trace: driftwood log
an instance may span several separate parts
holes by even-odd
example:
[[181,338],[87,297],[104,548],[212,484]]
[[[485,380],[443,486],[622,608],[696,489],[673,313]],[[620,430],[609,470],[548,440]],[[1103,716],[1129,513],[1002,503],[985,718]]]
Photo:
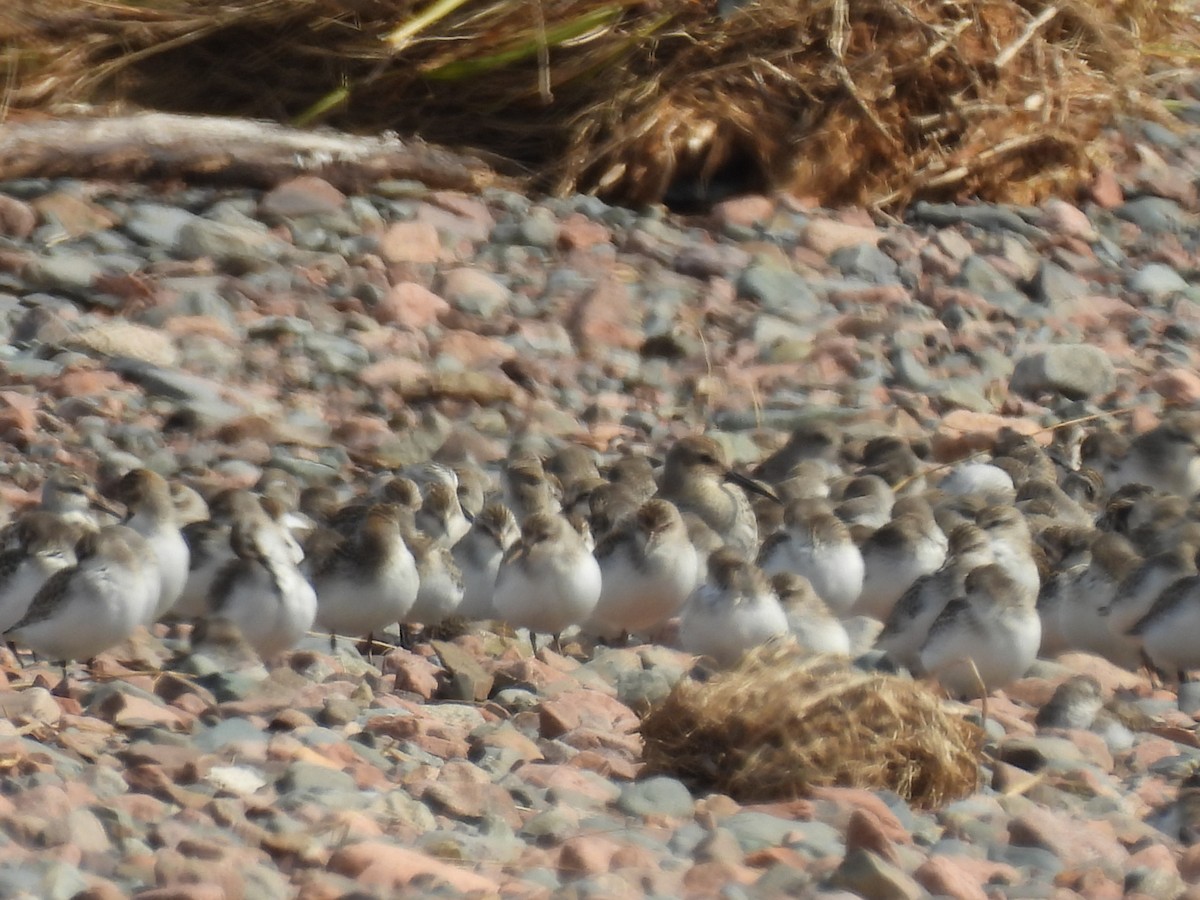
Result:
[[232,184],[268,188],[298,174],[318,175],[344,191],[357,191],[384,179],[414,179],[432,188],[473,191],[505,180],[480,159],[417,141],[403,141],[393,136],[358,136],[326,131],[307,131],[256,120],[149,113],[118,117],[46,119],[0,125],[0,180],[33,177],[68,177],[125,180],[181,179],[185,181]]

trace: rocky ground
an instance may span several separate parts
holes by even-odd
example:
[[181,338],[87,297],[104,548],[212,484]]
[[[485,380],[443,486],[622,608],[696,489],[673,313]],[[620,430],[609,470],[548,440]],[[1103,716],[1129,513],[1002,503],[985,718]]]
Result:
[[[49,465],[77,464],[98,475],[142,464],[202,486],[248,486],[271,464],[310,482],[362,482],[376,472],[431,457],[498,459],[516,435],[660,448],[673,437],[705,426],[743,463],[762,457],[805,415],[835,415],[851,433],[929,437],[932,465],[987,445],[1001,424],[1033,433],[1060,419],[1107,410],[1135,431],[1150,427],[1165,408],[1200,402],[1197,350],[1200,132],[1131,121],[1111,136],[1115,160],[1075,203],[1055,199],[1035,208],[919,204],[897,223],[779,198],[736,198],[699,220],[609,207],[589,197],[544,201],[498,190],[471,197],[396,181],[354,197],[304,177],[270,191],[32,180],[0,185],[0,493],[14,507],[33,500]],[[101,656],[90,679],[77,672],[68,697],[51,696],[56,671],[3,658],[0,676],[0,896],[252,898],[423,895],[631,897],[727,896],[1200,897],[1199,808],[1182,781],[1200,752],[1191,703],[1087,655],[1047,662],[990,704],[979,792],[938,810],[915,810],[890,793],[830,787],[801,800],[749,805],[660,776],[639,781],[638,714],[690,668],[690,659],[666,647],[598,650],[579,660],[483,631],[366,659],[345,642],[335,653],[317,636],[270,674],[217,634],[184,653],[185,642],[163,630]],[[1033,718],[1058,684],[1080,671],[1098,677],[1106,699],[1122,701],[1121,724],[1096,731],[1035,729]]]

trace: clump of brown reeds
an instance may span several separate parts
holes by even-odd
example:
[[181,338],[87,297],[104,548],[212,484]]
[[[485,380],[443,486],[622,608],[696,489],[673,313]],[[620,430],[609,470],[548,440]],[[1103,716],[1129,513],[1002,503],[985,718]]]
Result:
[[657,201],[690,182],[729,181],[744,187],[781,188],[828,203],[860,203],[894,208],[918,197],[1030,201],[1088,178],[1100,153],[1096,138],[1121,112],[1162,113],[1145,93],[1147,67],[1196,32],[1187,6],[1174,0],[789,0],[749,3],[722,17],[714,0],[668,3],[657,0],[432,0],[164,0],[126,4],[112,0],[13,0],[0,23],[0,69],[7,108],[58,111],[77,103],[249,116],[296,123],[323,122],[354,131],[393,130],[439,143],[484,149],[520,162],[543,188],[592,191],[629,204]]
[[669,773],[702,788],[719,790],[745,802],[800,798],[813,787],[835,785],[891,790],[918,807],[931,808],[967,795],[978,787],[982,731],[951,710],[928,686],[902,677],[857,671],[846,660],[833,657],[804,658],[793,645],[764,645],[749,654],[739,666],[705,681],[683,680],[644,718],[641,728],[647,772]]

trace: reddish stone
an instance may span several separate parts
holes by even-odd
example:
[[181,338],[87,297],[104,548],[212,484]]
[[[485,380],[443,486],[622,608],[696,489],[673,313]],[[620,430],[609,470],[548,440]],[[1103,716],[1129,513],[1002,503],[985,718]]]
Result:
[[916,881],[932,894],[952,898],[956,900],[987,900],[987,895],[981,886],[977,876],[964,867],[959,866],[959,858],[935,855],[925,861],[913,874]]
[[575,308],[571,325],[572,336],[583,355],[601,358],[613,348],[634,349],[640,347],[644,339],[641,329],[640,315],[626,286],[615,278],[605,278],[582,298]]
[[611,862],[614,856],[622,847],[618,842],[602,834],[585,834],[570,838],[564,842],[559,852],[557,867],[561,873],[569,877],[589,876],[609,871]]
[[867,850],[894,864],[900,863],[896,850],[876,815],[872,812],[859,808],[851,813],[845,836],[846,853],[856,849]]
[[1034,806],[1009,822],[1008,828],[1010,840],[1014,845],[1036,847],[1051,851],[1068,866],[1082,869],[1098,862],[1121,866],[1127,855],[1125,848],[1116,840],[1111,823],[1097,819],[1084,824],[1063,813]]
[[337,212],[345,205],[346,197],[343,193],[324,179],[309,175],[301,175],[285,181],[264,195],[260,203],[260,208],[263,213],[287,218],[312,215],[326,215]]
[[772,198],[761,195],[744,195],[727,200],[722,201],[714,205],[711,212],[715,223],[718,227],[737,226],[748,227],[769,221],[775,212],[776,204]]
[[1105,209],[1114,209],[1124,203],[1124,194],[1114,171],[1108,168],[1104,168],[1097,172],[1096,176],[1088,189],[1089,196],[1099,206]]
[[800,237],[803,245],[823,256],[827,256],[839,249],[864,244],[877,245],[883,236],[882,232],[873,227],[851,224],[818,218],[810,221],[804,228]]
[[340,848],[331,855],[328,865],[330,871],[353,879],[367,887],[395,891],[406,887],[416,878],[429,878],[444,883],[461,892],[479,891],[492,894],[496,884],[490,879],[419,852],[403,848],[390,842],[366,841]]
[[380,670],[383,675],[395,674],[396,680],[396,688],[416,694],[424,700],[432,700],[438,689],[438,677],[442,670],[427,659],[402,648],[397,648],[386,655],[381,662]]
[[33,208],[18,199],[4,195],[0,195],[0,235],[14,238],[21,241],[25,240],[35,228],[37,223],[37,216]]
[[542,737],[555,738],[575,729],[583,727],[618,733],[630,733],[639,726],[639,719],[630,709],[613,698],[592,690],[579,689],[565,692],[541,702],[538,707]]
[[431,224],[424,222],[398,222],[389,226],[379,240],[379,251],[384,260],[390,263],[436,263],[439,259],[441,251],[441,242],[436,228]]
[[1171,368],[1157,374],[1150,380],[1150,387],[1162,396],[1168,405],[1192,407],[1200,402],[1200,376],[1190,369],[1180,368]]
[[610,229],[600,223],[594,221],[579,213],[573,213],[561,222],[557,239],[557,243],[560,248],[569,250],[578,249],[584,249],[597,245],[611,242],[612,237]]
[[467,370],[477,370],[513,358],[517,352],[515,348],[499,339],[459,329],[454,329],[446,331],[431,349],[434,354],[444,353],[459,361]]
[[451,309],[450,305],[444,298],[416,282],[406,281],[392,286],[386,295],[375,304],[372,311],[376,320],[381,323],[403,325],[414,328],[424,328],[437,322],[439,317]]

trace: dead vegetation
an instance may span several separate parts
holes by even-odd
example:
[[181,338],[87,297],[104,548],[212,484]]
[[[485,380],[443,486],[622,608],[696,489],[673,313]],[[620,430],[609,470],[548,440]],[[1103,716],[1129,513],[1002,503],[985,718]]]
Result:
[[106,112],[134,108],[264,118],[300,125],[322,123],[359,133],[391,130],[441,144],[483,149],[520,164],[536,186],[560,191],[587,190],[629,204],[652,202],[697,184],[782,189],[829,204],[860,203],[893,209],[915,199],[981,198],[1027,203],[1089,177],[1102,151],[1096,138],[1121,112],[1163,115],[1146,90],[1148,70],[1166,58],[1185,55],[1195,28],[1187,5],[1163,0],[1098,3],[1088,0],[820,0],[746,3],[722,18],[713,2],[441,0],[151,0],[11,0],[0,20],[0,65],[7,113],[63,113],[83,104]]
[[716,789],[742,801],[766,801],[803,797],[812,787],[833,785],[892,790],[916,807],[933,808],[970,794],[978,787],[982,731],[951,711],[928,686],[895,676],[867,673],[854,669],[842,658],[803,659],[790,645],[767,645],[749,653],[738,667],[704,682],[684,679],[642,720],[646,773],[669,773],[703,789]]

